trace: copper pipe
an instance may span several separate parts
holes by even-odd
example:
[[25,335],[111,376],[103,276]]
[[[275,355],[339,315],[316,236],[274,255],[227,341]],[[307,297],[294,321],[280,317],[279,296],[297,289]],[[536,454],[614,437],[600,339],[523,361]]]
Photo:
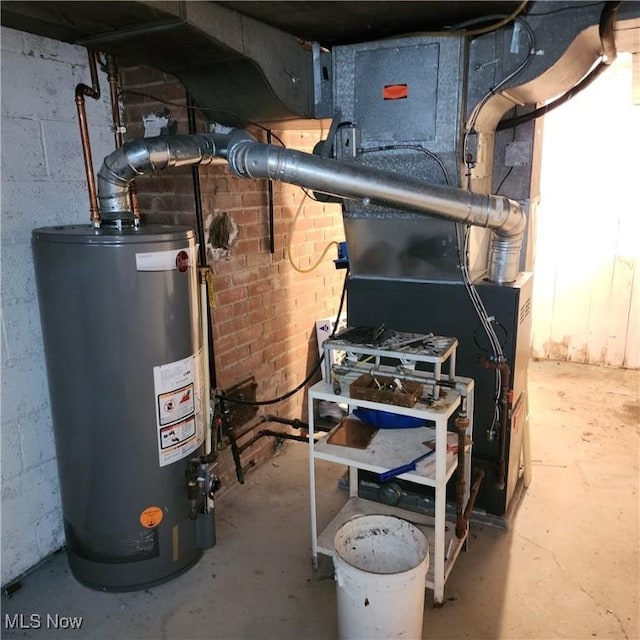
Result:
[[100,99],[100,88],[98,78],[97,65],[99,53],[88,49],[88,57],[91,80],[91,86],[81,83],[76,86],[75,91],[75,102],[77,108],[81,139],[88,191],[90,211],[90,220],[96,227],[100,226],[100,213],[98,204],[95,175],[94,174],[85,104],[85,95],[96,100]]
[[118,71],[114,56],[110,54],[105,55],[107,79],[109,86],[114,132],[115,146],[118,150],[123,144],[123,130],[121,122],[120,113],[118,102]]
[[137,187],[133,181],[129,187],[129,192],[133,214],[136,221],[139,221],[140,217],[139,203],[137,193]]
[[464,519],[467,524],[472,513],[476,498],[479,492],[480,487],[481,483],[485,476],[484,470],[480,469],[476,469],[474,476],[474,480],[471,488],[469,497],[464,513]]
[[466,482],[465,480],[466,462],[466,454],[465,450],[466,440],[466,434],[470,421],[465,412],[461,411],[455,419],[455,427],[458,433],[458,449],[457,454],[458,458],[456,492],[456,525],[455,530],[456,536],[460,539],[465,536],[467,529],[467,522],[464,516],[464,511],[465,507],[464,503]]
[[511,374],[509,365],[505,361],[497,362],[492,362],[481,357],[480,364],[484,369],[496,369],[500,371],[501,375],[500,416],[499,447],[498,472],[496,485],[498,489],[504,490],[506,481],[506,457],[507,435],[507,427],[508,415],[511,402],[510,383]]
[[[119,80],[117,64],[114,55],[106,54],[106,65],[107,79],[109,84],[114,132],[115,144],[117,150],[123,145],[125,128],[122,124],[118,100],[119,94]],[[131,207],[135,220],[139,220],[140,215],[137,194],[134,181],[129,186],[129,196]]]

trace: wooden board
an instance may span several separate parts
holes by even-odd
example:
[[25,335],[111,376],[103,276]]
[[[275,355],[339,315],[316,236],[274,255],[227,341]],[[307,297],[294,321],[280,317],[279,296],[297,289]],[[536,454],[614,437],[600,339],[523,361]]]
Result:
[[377,432],[378,429],[366,423],[354,418],[344,418],[330,433],[326,441],[331,444],[345,446],[360,449],[366,449]]

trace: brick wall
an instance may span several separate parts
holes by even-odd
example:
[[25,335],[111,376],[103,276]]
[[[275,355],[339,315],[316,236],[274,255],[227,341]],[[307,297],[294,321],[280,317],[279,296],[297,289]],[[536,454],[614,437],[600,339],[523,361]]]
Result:
[[[337,313],[344,273],[334,269],[335,248],[329,251],[317,269],[309,273],[298,273],[287,259],[286,248],[296,210],[303,204],[292,241],[291,252],[298,268],[308,269],[321,254],[328,242],[344,238],[339,206],[320,203],[305,197],[300,188],[278,183],[273,184],[275,251],[270,253],[266,182],[234,177],[225,163],[200,168],[203,217],[218,212],[227,212],[239,228],[238,240],[229,257],[215,262],[213,268],[216,305],[213,311],[213,333],[218,387],[227,388],[251,376],[256,378],[258,399],[276,398],[299,384],[316,361],[315,321]],[[184,90],[175,78],[146,67],[129,67],[121,70],[127,139],[162,133],[188,133]],[[191,169],[177,169],[157,176],[143,177],[136,180],[143,221],[196,225]],[[323,132],[316,130],[273,130],[289,148],[311,151]],[[306,419],[303,392],[289,399],[261,409],[259,414],[267,413],[292,418]],[[243,455],[243,464],[260,463],[270,456],[275,448],[273,438],[264,438]],[[227,485],[234,480],[233,462],[228,446],[220,455],[222,480]],[[197,131],[209,131],[209,124],[202,114],[198,114]],[[258,139],[265,140],[265,132],[258,128],[248,127]],[[240,442],[251,438],[253,429]]]

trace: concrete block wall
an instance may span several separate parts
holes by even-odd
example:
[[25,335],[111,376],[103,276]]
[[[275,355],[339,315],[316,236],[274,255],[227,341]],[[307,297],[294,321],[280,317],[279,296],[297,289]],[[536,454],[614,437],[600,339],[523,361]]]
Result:
[[[0,220],[1,248],[1,336],[2,358],[1,396],[1,527],[2,561],[0,583],[6,584],[64,544],[55,452],[44,358],[30,244],[31,231],[34,227],[88,222],[88,201],[74,97],[76,83],[90,83],[86,49],[2,27],[1,36],[2,73],[1,136],[2,208]],[[103,157],[113,149],[108,91],[99,102],[86,100],[94,163],[99,167]],[[100,72],[102,88],[107,88],[106,76]]]
[[[345,272],[334,269],[335,248],[331,249],[316,269],[308,273],[298,273],[287,259],[286,248],[295,214],[302,207],[292,240],[291,252],[297,267],[308,269],[318,259],[328,242],[345,239],[340,205],[320,203],[306,197],[300,188],[277,182],[273,183],[275,251],[270,253],[266,181],[236,178],[223,163],[200,168],[204,219],[217,212],[226,212],[238,226],[238,239],[229,257],[215,262],[213,268],[216,307],[213,311],[213,329],[218,387],[225,389],[253,375],[258,385],[257,399],[271,399],[287,392],[303,380],[317,359],[315,321],[337,313]],[[185,90],[176,79],[155,69],[140,66],[121,69],[127,139],[156,134],[158,122],[170,133],[188,133]],[[195,218],[191,169],[179,169],[136,180],[143,220],[194,225]],[[274,145],[280,139],[289,148],[310,151],[324,133],[316,124],[314,129],[274,130]],[[289,399],[260,409],[259,414],[271,414],[306,420],[305,393],[298,393]],[[259,464],[272,454],[274,446],[273,438],[264,438],[242,455],[244,466]],[[235,481],[233,461],[228,448],[219,453],[223,489]],[[240,444],[251,438],[255,431],[249,424],[235,426],[246,433]],[[198,112],[197,131],[209,131],[209,122]],[[265,140],[265,131],[249,126],[249,130],[260,140]],[[270,425],[281,430],[283,425]]]

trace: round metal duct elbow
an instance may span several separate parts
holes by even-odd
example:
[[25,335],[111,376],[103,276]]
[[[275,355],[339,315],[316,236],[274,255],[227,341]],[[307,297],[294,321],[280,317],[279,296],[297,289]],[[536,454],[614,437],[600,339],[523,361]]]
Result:
[[493,202],[491,217],[492,221],[490,226],[494,229],[496,234],[505,238],[522,235],[526,227],[526,217],[519,203],[505,196],[489,196]]
[[138,176],[155,172],[174,167],[200,165],[205,165],[212,162],[216,154],[216,148],[213,136],[206,134],[161,136],[130,141],[106,157],[98,173],[98,195],[101,217],[107,221],[117,221],[130,220],[134,218],[128,195],[128,189],[131,182]]
[[518,235],[509,237],[502,237],[495,232],[491,235],[489,258],[489,281],[499,284],[508,284],[515,281],[520,271],[520,257],[523,237],[522,233]]
[[507,284],[515,281],[520,271],[520,257],[523,241],[524,232],[527,222],[526,217],[519,203],[500,195],[501,205],[496,212],[496,226],[491,236],[489,256],[489,281],[500,284]]

